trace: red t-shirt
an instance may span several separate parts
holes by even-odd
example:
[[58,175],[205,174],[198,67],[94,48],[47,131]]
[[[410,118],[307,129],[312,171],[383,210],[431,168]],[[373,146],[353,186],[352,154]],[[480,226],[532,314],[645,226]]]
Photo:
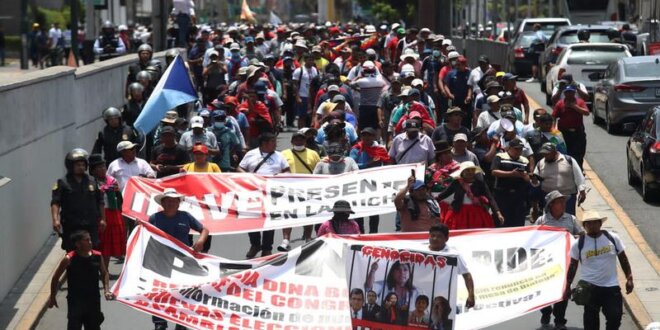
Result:
[[396,63],[396,59],[397,48],[399,40],[397,36],[393,36],[390,40],[389,44],[385,46],[389,49],[391,56],[390,60],[392,63]]
[[438,76],[439,80],[440,81],[444,82],[445,78],[445,77],[452,69],[453,68],[449,65],[444,65],[439,72]]
[[249,111],[249,106],[247,100],[238,105],[238,110],[245,113],[247,118],[250,125],[248,133],[250,137],[255,137],[259,136],[263,132],[260,132],[260,127],[258,127],[257,122],[258,117],[260,117],[268,122],[272,127],[272,119],[268,108],[262,101],[257,101],[257,102],[253,111]]
[[[584,116],[573,109],[567,109],[565,106],[565,100],[561,99],[553,108],[552,116],[557,119],[559,119],[557,126],[559,130],[566,129],[571,129],[584,130],[584,125],[583,118]],[[584,100],[577,98],[575,102],[577,106],[586,108],[586,104]]]

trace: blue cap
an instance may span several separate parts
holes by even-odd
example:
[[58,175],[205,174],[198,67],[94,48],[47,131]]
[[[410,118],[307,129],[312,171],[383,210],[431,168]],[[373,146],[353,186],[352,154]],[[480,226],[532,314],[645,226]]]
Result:
[[570,92],[568,91],[576,92],[577,90],[575,86],[570,85],[568,86],[564,89],[564,92]]
[[255,41],[253,37],[249,36],[247,37],[245,37],[244,42],[246,43],[250,42],[254,42]]
[[259,94],[266,94],[267,92],[267,88],[266,84],[262,81],[258,81],[254,84],[254,88],[258,95]]
[[205,109],[204,109],[199,112],[199,116],[203,117],[207,117],[211,114],[209,110]]
[[283,62],[290,61],[294,60],[292,59],[294,58],[290,56],[287,56],[283,57]]
[[424,182],[425,181],[420,180],[416,180],[414,184],[413,185],[412,190],[417,190],[421,188],[426,186]]
[[223,110],[214,110],[212,114],[213,118],[226,117],[227,115],[225,111]]
[[511,73],[506,73],[503,77],[502,79],[505,81],[510,80],[515,80],[519,77],[515,75],[514,75]]

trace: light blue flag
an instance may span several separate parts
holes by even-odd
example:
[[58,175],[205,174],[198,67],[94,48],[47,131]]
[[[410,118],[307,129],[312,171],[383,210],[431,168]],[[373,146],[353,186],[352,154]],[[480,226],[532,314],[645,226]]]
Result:
[[166,112],[182,104],[188,103],[197,100],[198,96],[191,81],[187,70],[181,57],[178,55],[166,70],[163,76],[159,81],[134,124],[135,129],[144,134],[149,132],[156,127]]

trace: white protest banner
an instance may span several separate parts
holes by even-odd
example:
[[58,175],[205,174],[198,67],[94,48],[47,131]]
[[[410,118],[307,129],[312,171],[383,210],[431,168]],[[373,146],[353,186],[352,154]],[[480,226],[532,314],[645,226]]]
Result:
[[160,210],[160,206],[152,198],[167,188],[174,188],[186,197],[180,209],[189,212],[197,219],[213,234],[226,234],[268,230],[307,225],[319,223],[329,219],[333,215],[329,211],[336,200],[345,200],[349,202],[356,213],[351,217],[358,218],[395,212],[393,200],[398,190],[405,186],[407,178],[411,176],[411,170],[415,170],[417,178],[423,180],[424,168],[423,164],[408,164],[368,169],[336,175],[308,175],[288,174],[272,176],[264,176],[247,173],[194,173],[177,175],[160,179],[152,179],[133,177],[128,181],[123,193],[123,214],[131,218],[147,221],[150,215]]
[[[119,301],[140,310],[186,326],[202,329],[352,329],[350,289],[361,289],[368,303],[371,290],[382,307],[390,291],[402,297],[394,315],[383,314],[379,320],[396,323],[380,327],[356,316],[353,324],[374,329],[408,329],[426,321],[455,329],[477,329],[502,322],[539,309],[560,300],[566,284],[565,280],[571,236],[567,232],[547,227],[535,227],[451,232],[449,244],[465,258],[475,284],[476,307],[465,311],[464,304],[467,293],[461,277],[456,280],[456,257],[428,251],[428,234],[422,233],[322,237],[289,252],[250,261],[234,261],[194,252],[152,226],[144,223],[130,237],[125,267],[113,290]],[[407,285],[388,285],[388,277],[393,281]]]

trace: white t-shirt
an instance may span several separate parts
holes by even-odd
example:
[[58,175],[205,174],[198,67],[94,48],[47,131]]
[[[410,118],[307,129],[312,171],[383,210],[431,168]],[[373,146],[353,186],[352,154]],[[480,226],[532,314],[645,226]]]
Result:
[[[275,151],[261,166],[256,173],[264,175],[273,175],[281,173],[290,168],[287,161],[279,151]],[[249,172],[255,173],[254,171],[258,164],[261,163],[264,158],[269,154],[262,152],[258,147],[247,152],[239,165],[243,169]]]
[[444,252],[450,254],[456,255],[458,260],[457,271],[458,275],[463,275],[467,273],[469,273],[469,268],[468,270],[467,264],[460,252],[446,244],[445,243],[445,247],[439,252]]
[[[320,74],[317,69],[313,67],[307,68],[302,66],[299,68],[295,69],[292,75],[292,79],[295,81],[299,81],[300,87],[297,94],[301,97],[309,97],[309,88],[312,80]],[[300,73],[302,69],[302,74]]]
[[471,70],[471,71],[468,78],[467,84],[472,87],[473,91],[473,95],[478,95],[482,92],[478,84],[479,82],[482,78],[484,74],[484,73],[478,65],[475,69]]
[[501,119],[501,114],[499,111],[497,112],[484,111],[479,114],[476,127],[486,128],[490,128],[491,124],[496,121],[500,119]]
[[62,31],[53,27],[49,31],[49,38],[51,41],[52,42],[50,48],[53,49],[57,47],[59,42],[59,39],[62,38]]
[[387,85],[382,76],[369,76],[360,78],[356,80],[356,84],[360,86],[360,104],[367,106],[377,106],[384,89]]
[[[616,248],[608,238],[603,233],[596,239],[585,234],[584,241],[584,245],[581,251],[581,264],[580,279],[584,280],[594,285],[602,287],[611,287],[618,286],[617,273],[617,257],[616,250],[620,253],[625,250],[625,247],[616,233],[609,232],[617,246]],[[580,260],[578,253],[578,239],[573,244],[570,251],[570,257],[576,260]]]

